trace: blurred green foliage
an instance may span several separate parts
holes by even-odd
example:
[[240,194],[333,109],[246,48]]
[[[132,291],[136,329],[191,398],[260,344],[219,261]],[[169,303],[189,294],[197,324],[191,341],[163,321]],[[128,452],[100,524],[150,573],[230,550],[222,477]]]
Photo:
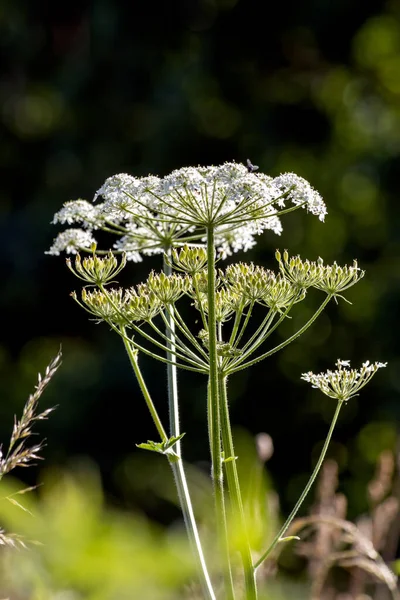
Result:
[[[142,597],[159,599],[177,598],[179,589],[193,577],[193,566],[190,552],[183,537],[171,533],[167,536],[142,516],[113,511],[105,509],[100,483],[94,470],[86,467],[79,475],[48,474],[39,498],[36,502],[31,496],[25,503],[33,514],[24,512],[3,500],[1,506],[1,517],[12,531],[17,530],[24,534],[25,538],[31,541],[29,550],[8,551],[3,565],[2,594],[27,598],[47,599],[63,597],[73,599],[83,597],[92,600],[108,600],[114,598],[138,598]],[[1,485],[1,496],[10,495],[15,488],[11,482]]]
[[[142,598],[166,600],[182,598],[195,600],[202,597],[197,587],[195,567],[184,531],[180,528],[169,528],[166,532],[138,513],[111,510],[105,504],[98,472],[92,465],[82,464],[71,472],[48,472],[38,495],[26,494],[22,501],[24,509],[6,500],[19,492],[21,485],[10,478],[0,484],[0,518],[9,531],[19,530],[27,549],[3,549],[0,564],[0,593],[5,597],[40,600],[76,599],[103,600]],[[262,586],[260,599],[283,600],[291,590],[296,590],[296,598],[306,598],[306,587],[301,584],[296,585],[281,581]],[[205,536],[208,555],[215,579],[218,580],[218,561],[203,504],[201,518],[206,527]],[[152,484],[152,493],[164,494],[162,478]],[[196,493],[195,499],[200,507]]]

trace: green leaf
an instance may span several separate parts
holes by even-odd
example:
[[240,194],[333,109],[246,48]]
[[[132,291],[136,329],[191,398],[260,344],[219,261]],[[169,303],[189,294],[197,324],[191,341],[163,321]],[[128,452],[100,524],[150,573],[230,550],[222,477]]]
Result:
[[171,448],[186,434],[183,433],[178,436],[173,436],[167,440],[160,442],[155,442],[148,439],[147,443],[136,444],[137,447],[143,449],[150,451],[159,453],[167,456],[170,462],[176,462],[181,458]]

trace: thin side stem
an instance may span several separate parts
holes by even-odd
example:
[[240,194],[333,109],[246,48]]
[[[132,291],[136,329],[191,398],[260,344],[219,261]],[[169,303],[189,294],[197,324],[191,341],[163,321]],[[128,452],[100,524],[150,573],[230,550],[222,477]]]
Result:
[[[167,357],[170,362],[167,365],[168,393],[169,416],[170,432],[171,436],[180,436],[179,407],[178,394],[177,371],[175,354],[176,348],[175,323],[172,317],[174,310],[174,306],[169,307],[170,313],[166,317],[166,323],[165,336],[167,340]],[[172,275],[172,268],[167,263],[164,257],[163,266],[164,272],[168,275]],[[179,440],[175,446],[175,453],[181,458],[181,444]],[[166,251],[170,255],[170,248]]]
[[[166,311],[168,312],[170,319],[172,319],[178,328],[186,338],[201,355],[208,361],[208,356],[207,354],[197,341],[195,337],[191,333],[180,314],[176,307],[174,307],[172,312],[169,311],[169,306],[166,306]],[[165,319],[164,313],[160,312],[161,316],[163,317],[166,324],[170,322]]]
[[[197,356],[195,352],[190,349],[175,333],[175,327],[171,331],[170,326],[171,318],[174,323],[176,323],[175,315],[168,313],[168,319],[162,310],[159,314],[164,322],[166,332],[165,334],[156,326],[152,320],[149,323],[153,330],[163,339],[167,341],[167,349],[170,342],[170,339],[167,334],[167,329],[169,332],[171,336],[172,334],[174,341],[174,345],[170,348],[172,353],[174,353],[177,357],[176,351],[177,349],[185,355],[190,358],[190,357],[201,366],[205,367],[206,369],[208,365]],[[175,313],[176,309],[174,306],[172,309]]]
[[332,436],[343,402],[339,400],[326,438],[320,455],[316,465],[301,495],[292,511],[268,548],[254,565],[256,569],[257,569],[273,550],[287,530],[295,517],[302,504],[314,482],[318,474],[323,462]]
[[[268,357],[282,349],[296,339],[310,327],[317,318],[322,312],[333,296],[332,294],[328,294],[327,296],[320,306],[314,314],[305,325],[289,338],[277,346],[265,353],[247,362],[238,365],[237,363],[231,366],[227,370],[227,374],[231,374],[244,369],[255,364],[263,359]],[[280,323],[278,321],[276,325]]]
[[[169,348],[158,342],[148,334],[132,322],[131,322],[129,326],[141,335],[158,347],[186,361],[191,364],[197,365],[197,369],[186,367],[188,366],[182,366],[182,368],[204,372],[201,368],[201,359],[194,361],[183,355],[176,352],[175,349]],[[125,320],[125,317],[117,305],[112,299],[105,288],[101,283],[99,287],[102,293],[106,296],[110,303],[120,316]],[[168,358],[164,358],[150,351],[136,343],[131,344],[138,349],[155,358],[168,364],[171,362]],[[127,339],[125,327],[123,329],[124,333],[121,334],[122,328],[118,329],[111,321],[107,321],[110,326],[116,331],[117,331],[122,335]],[[79,305],[89,312],[85,306],[75,298]],[[153,328],[157,329],[151,321],[149,319],[149,323]],[[165,335],[160,332],[159,333],[163,338],[168,339]],[[205,367],[208,366],[203,363]]]
[[239,358],[230,363],[230,365],[234,366],[246,360],[268,338],[284,318],[282,315],[272,328],[271,326],[277,312],[270,310],[260,326],[247,343],[241,349],[242,353]]
[[[120,329],[110,321],[107,321],[108,325],[117,333],[127,341],[131,345],[134,350],[142,352],[147,355],[163,363],[168,364],[173,361],[169,361],[168,359],[154,353],[139,344],[131,338],[124,333],[122,333]],[[202,373],[207,375],[207,371],[203,369],[191,367],[190,366],[179,363],[176,362],[177,367],[194,372]]]
[[125,332],[125,328],[121,326],[121,336],[132,367],[140,387],[142,393],[153,420],[154,423],[162,441],[164,442],[168,440],[168,438],[151,398],[150,394],[148,390],[139,367],[137,357],[138,353],[129,342]]
[[189,364],[191,364],[201,368],[203,366],[199,360],[195,361],[171,348],[169,350],[168,347],[154,339],[154,338],[145,332],[144,330],[137,326],[133,322],[129,324],[131,328],[156,346],[160,348],[166,352],[175,355],[173,356],[185,361]]

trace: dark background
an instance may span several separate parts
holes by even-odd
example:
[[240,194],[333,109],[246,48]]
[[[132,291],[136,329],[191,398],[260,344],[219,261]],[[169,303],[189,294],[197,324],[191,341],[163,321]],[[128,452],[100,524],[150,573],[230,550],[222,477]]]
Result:
[[[394,448],[399,415],[400,361],[398,354],[400,259],[399,209],[400,125],[400,4],[349,0],[262,3],[251,0],[226,0],[124,3],[102,0],[57,6],[52,2],[5,0],[0,5],[2,72],[0,91],[0,242],[1,246],[0,439],[5,441],[37,377],[62,343],[64,363],[43,400],[42,406],[59,405],[41,431],[47,438],[44,463],[62,468],[88,455],[99,465],[110,501],[124,506],[143,502],[140,496],[124,491],[119,468],[139,443],[155,435],[120,342],[106,327],[90,322],[68,296],[77,285],[61,258],[44,255],[58,231],[50,222],[54,213],[69,199],[90,199],[108,176],[121,172],[164,175],[180,166],[250,160],[271,176],[290,170],[306,178],[324,196],[329,212],[325,225],[302,210],[283,218],[284,231],[280,239],[270,232],[260,237],[254,250],[236,258],[271,266],[276,246],[307,258],[347,264],[356,258],[367,273],[363,281],[346,294],[351,303],[332,304],[315,326],[282,353],[231,380],[232,423],[254,434],[266,430],[275,440],[275,454],[268,466],[285,511],[293,503],[326,433],[335,404],[299,380],[302,371],[330,369],[337,358],[351,359],[356,367],[366,359],[390,362],[360,396],[343,410],[330,455],[339,460],[342,490],[348,495],[350,518],[367,509],[366,486],[380,450]],[[187,460],[205,465],[208,458],[203,379],[181,375],[182,429],[187,432],[183,451]],[[143,369],[162,415],[167,419],[164,367],[142,358]],[[311,315],[321,297],[311,294],[285,328],[288,335]],[[157,258],[129,265],[129,282],[139,282],[160,263]],[[168,508],[155,500],[152,517],[168,520]],[[37,478],[38,470],[18,474],[30,482]]]

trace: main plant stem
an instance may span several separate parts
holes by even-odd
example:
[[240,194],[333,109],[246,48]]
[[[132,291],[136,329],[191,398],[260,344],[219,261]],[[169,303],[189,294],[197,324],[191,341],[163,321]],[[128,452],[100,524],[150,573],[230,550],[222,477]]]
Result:
[[229,415],[229,410],[227,394],[227,378],[220,373],[219,380],[221,425],[225,464],[225,469],[227,474],[228,486],[234,514],[234,520],[239,528],[240,540],[240,546],[239,550],[241,555],[245,579],[246,600],[257,600],[257,592],[255,576],[255,571],[252,562],[251,550],[246,527],[245,518],[236,463],[236,458],[234,454],[234,447]]
[[339,414],[343,401],[338,401],[337,407],[331,423],[329,431],[326,438],[320,455],[316,465],[302,493],[295,506],[282,527],[273,540],[269,547],[259,559],[254,566],[257,569],[273,550],[277,544],[281,541],[282,537],[288,529],[296,515],[308,493],[318,474],[323,462],[332,436]]
[[207,244],[208,288],[207,292],[208,300],[208,312],[209,358],[210,364],[208,392],[210,396],[208,405],[210,412],[209,418],[210,426],[210,443],[212,463],[212,476],[215,500],[216,522],[217,533],[221,551],[225,586],[225,594],[226,600],[234,600],[235,596],[231,570],[225,508],[221,448],[221,431],[218,374],[217,334],[215,304],[216,282],[214,261],[215,257],[215,247],[214,228],[211,224],[207,230]]
[[[174,451],[179,457],[178,461],[170,463],[174,475],[178,496],[184,519],[187,534],[197,563],[200,580],[204,597],[209,600],[215,600],[215,595],[212,586],[204,556],[191,501],[181,454],[181,444],[179,440],[174,447]],[[168,352],[167,357],[170,362],[167,365],[168,394],[169,414],[170,436],[180,436],[180,427],[178,393],[177,373],[177,369],[175,357],[173,353]],[[171,306],[171,313],[167,314],[168,324],[166,328],[166,335],[168,339],[167,345],[170,350],[175,351],[175,325],[172,312],[175,309]],[[164,272],[169,276],[172,270],[168,263],[164,260]]]

